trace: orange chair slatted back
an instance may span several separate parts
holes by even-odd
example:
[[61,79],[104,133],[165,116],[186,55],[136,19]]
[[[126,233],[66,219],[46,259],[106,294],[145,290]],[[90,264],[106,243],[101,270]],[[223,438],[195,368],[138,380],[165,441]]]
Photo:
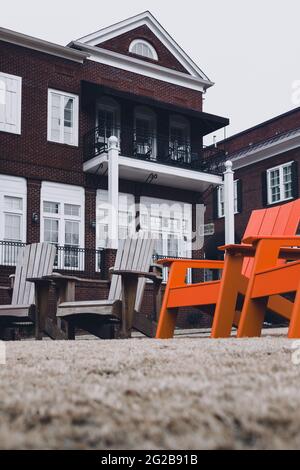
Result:
[[[251,214],[249,221],[244,234],[244,238],[252,236],[272,236],[270,235],[279,236],[293,236],[297,233],[300,217],[300,199],[278,206],[266,209],[254,210]],[[245,258],[243,263],[242,274],[249,278],[253,265],[253,258]],[[279,260],[278,264],[282,264],[284,260]]]

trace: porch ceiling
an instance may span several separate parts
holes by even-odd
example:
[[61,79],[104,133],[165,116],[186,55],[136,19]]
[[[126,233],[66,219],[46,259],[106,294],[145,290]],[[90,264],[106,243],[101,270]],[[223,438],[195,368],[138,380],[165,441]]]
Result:
[[[217,175],[192,170],[188,169],[175,167],[159,163],[135,159],[129,157],[119,156],[119,175],[120,179],[145,183],[151,182],[152,185],[156,185],[201,192],[205,191],[209,186],[214,185],[216,186],[222,184],[222,177]],[[83,168],[85,172],[102,175],[106,174],[108,165],[107,154],[102,154],[84,163]]]

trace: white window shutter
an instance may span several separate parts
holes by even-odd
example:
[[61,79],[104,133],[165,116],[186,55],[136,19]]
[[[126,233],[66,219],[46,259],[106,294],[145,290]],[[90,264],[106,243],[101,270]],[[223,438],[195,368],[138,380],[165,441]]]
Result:
[[17,134],[21,134],[21,90],[22,78],[16,76],[0,73],[0,78],[2,93],[2,97],[5,100],[1,100],[0,107],[0,131],[3,131]]

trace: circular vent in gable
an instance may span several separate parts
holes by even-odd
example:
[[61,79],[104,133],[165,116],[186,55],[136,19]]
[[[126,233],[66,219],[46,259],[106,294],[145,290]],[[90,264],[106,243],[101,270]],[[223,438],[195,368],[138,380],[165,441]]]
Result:
[[139,55],[146,58],[154,60],[158,60],[158,56],[156,51],[152,45],[146,41],[141,39],[136,39],[131,42],[131,43],[129,47],[129,52]]

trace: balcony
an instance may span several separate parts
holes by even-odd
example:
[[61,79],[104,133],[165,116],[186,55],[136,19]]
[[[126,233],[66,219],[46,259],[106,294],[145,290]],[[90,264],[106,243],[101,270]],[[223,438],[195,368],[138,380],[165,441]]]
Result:
[[225,152],[214,148],[206,148],[196,151],[190,141],[183,138],[175,139],[165,135],[138,131],[132,127],[108,129],[100,125],[89,132],[84,136],[83,149],[84,162],[83,167],[84,172],[106,175],[108,163],[107,154],[109,137],[114,134],[119,138],[120,145],[119,152],[119,177],[124,179],[201,192],[206,190],[211,185],[221,185],[225,159]]
[[101,125],[89,131],[84,137],[83,146],[83,155],[84,163],[88,162],[96,157],[107,153],[109,137],[113,134],[120,137],[120,155],[131,158],[198,171],[218,175],[222,174],[224,170],[225,155],[223,150],[219,150],[211,148],[204,148],[199,151],[193,149],[190,141],[183,138],[179,139],[169,138],[169,136],[164,135],[138,131],[136,129],[128,127],[122,129],[118,127],[112,130]]
[[[102,276],[104,259],[104,249],[98,249],[97,250],[91,249],[66,246],[57,246],[57,252],[54,264],[54,271],[71,274],[81,277],[88,278],[98,278]],[[21,250],[25,245],[25,243],[8,241],[0,241],[0,266],[4,267],[15,267]]]

